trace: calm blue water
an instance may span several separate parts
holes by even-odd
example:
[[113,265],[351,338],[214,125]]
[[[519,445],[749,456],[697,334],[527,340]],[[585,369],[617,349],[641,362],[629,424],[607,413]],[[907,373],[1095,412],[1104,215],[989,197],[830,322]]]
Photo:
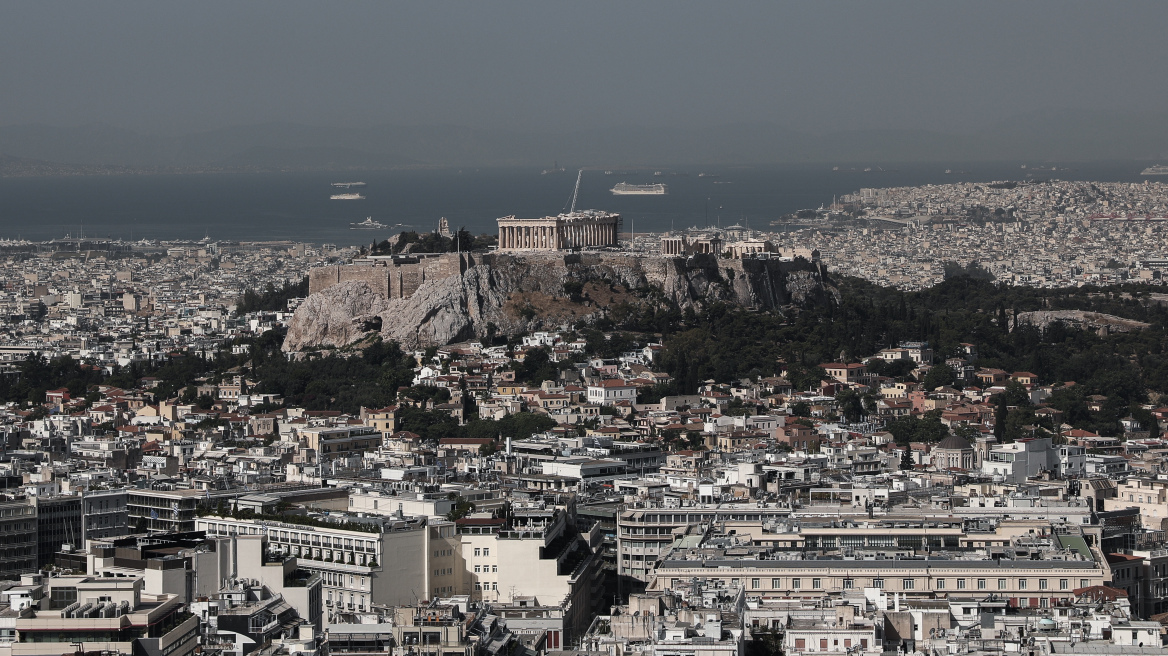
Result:
[[[474,232],[495,232],[495,219],[504,215],[540,216],[562,212],[573,190],[576,172],[544,176],[534,169],[445,169],[342,173],[226,174],[0,178],[0,238],[49,239],[83,231],[88,236],[169,239],[213,237],[222,240],[293,240],[318,243],[361,244],[401,231],[351,231],[347,225],[370,216],[386,225],[407,224],[422,231],[435,229],[439,216]],[[620,212],[625,218],[625,230],[658,231],[691,226],[742,223],[760,229],[782,214],[831,202],[832,197],[864,188],[970,181],[980,182],[1027,177],[1143,182],[1140,172],[1147,162],[1075,163],[1057,172],[1024,170],[1014,163],[884,165],[886,172],[838,171],[822,165],[683,169],[689,174],[654,176],[652,171],[585,171],[578,206]],[[622,181],[633,183],[665,182],[670,188],[667,196],[613,196],[608,189]],[[330,201],[331,182],[357,179],[369,183],[359,191],[368,198],[357,201]],[[969,173],[944,174],[945,168]],[[719,177],[698,177],[702,171]]]

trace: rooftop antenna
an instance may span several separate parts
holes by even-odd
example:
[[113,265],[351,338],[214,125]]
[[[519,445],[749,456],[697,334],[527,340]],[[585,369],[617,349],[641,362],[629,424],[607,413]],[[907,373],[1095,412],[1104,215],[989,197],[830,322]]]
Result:
[[574,213],[575,211],[578,195],[579,190],[582,178],[583,168],[578,170],[578,176],[572,196],[569,213]]

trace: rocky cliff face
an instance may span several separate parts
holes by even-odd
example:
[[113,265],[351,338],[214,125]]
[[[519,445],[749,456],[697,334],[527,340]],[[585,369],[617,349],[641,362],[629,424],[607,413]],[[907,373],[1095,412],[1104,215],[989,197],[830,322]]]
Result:
[[832,299],[836,291],[826,283],[820,266],[809,263],[768,260],[726,260],[709,256],[673,258],[614,255],[493,254],[484,257],[462,274],[426,282],[409,298],[389,300],[361,281],[340,283],[310,296],[296,311],[283,347],[289,352],[350,346],[378,331],[384,340],[394,340],[409,348],[443,344],[495,334],[506,335],[598,319],[615,306],[655,304],[684,308],[711,301],[731,302],[748,307],[772,309]]

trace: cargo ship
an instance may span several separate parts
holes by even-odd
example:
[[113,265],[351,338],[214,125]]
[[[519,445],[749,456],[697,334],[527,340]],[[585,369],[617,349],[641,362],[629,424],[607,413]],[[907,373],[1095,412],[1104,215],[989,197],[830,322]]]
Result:
[[614,186],[610,191],[615,195],[665,195],[667,192],[667,185],[660,183],[639,185],[622,182]]
[[1149,176],[1156,175],[1168,175],[1168,165],[1154,165],[1144,169],[1141,173],[1141,175]]
[[334,182],[331,186],[339,188],[364,187],[366,183],[362,181],[358,181],[354,182]]
[[330,200],[356,200],[365,199],[365,196],[358,193],[345,193],[341,194],[334,194],[330,196]]

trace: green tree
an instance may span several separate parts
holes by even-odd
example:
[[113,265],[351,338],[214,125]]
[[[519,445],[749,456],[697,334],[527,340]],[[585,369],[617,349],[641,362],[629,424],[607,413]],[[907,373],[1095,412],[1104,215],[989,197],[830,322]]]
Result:
[[902,453],[902,456],[900,462],[900,470],[912,470],[916,464],[914,458],[911,448],[906,447]]
[[852,389],[843,389],[837,393],[835,399],[840,412],[847,421],[851,423],[859,422],[867,412],[864,403],[863,397],[856,391]]
[[940,364],[930,368],[928,372],[923,378],[922,385],[925,389],[931,391],[943,386],[952,385],[955,380],[955,376],[952,368],[945,364]]
[[446,515],[446,519],[450,521],[455,521],[463,518],[475,511],[475,506],[464,497],[453,492],[450,492],[447,498],[455,502],[454,506],[451,509]]

